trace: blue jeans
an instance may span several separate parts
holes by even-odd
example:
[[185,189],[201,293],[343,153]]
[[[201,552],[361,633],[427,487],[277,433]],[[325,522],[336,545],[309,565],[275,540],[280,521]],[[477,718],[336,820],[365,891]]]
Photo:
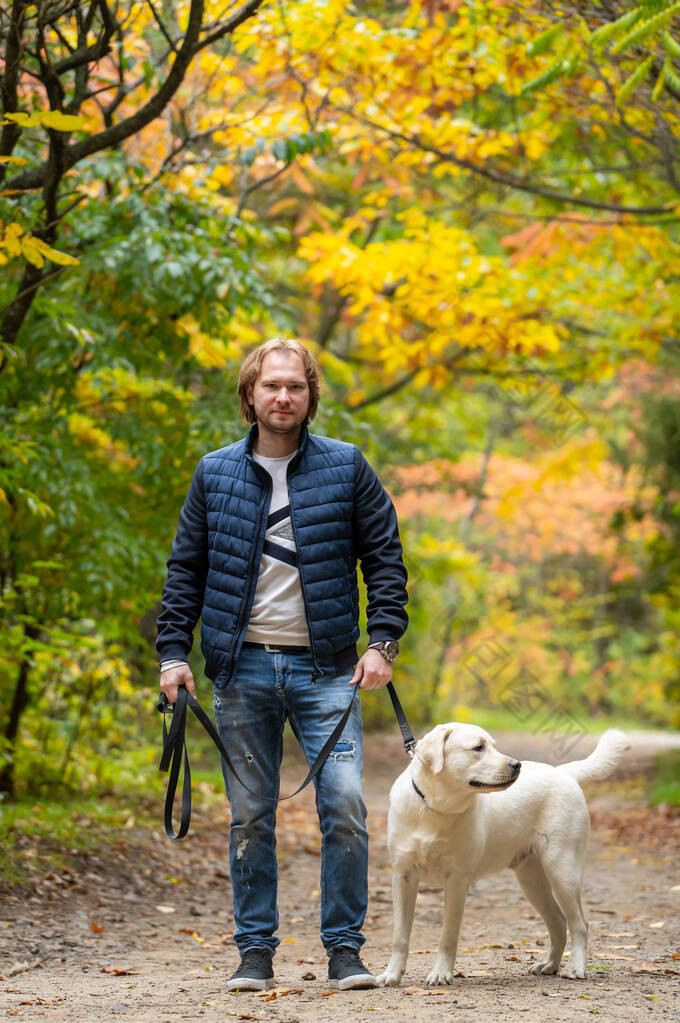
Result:
[[[214,688],[214,707],[217,730],[241,778],[257,795],[250,794],[222,764],[232,817],[229,841],[229,857],[236,927],[234,939],[240,952],[253,947],[277,948],[279,919],[277,906],[276,805],[259,797],[278,797],[283,729],[288,718],[310,766],[349,703],[354,689],[348,684],[353,672],[312,680],[312,654],[271,653],[259,648],[243,648],[233,677],[225,688]],[[341,943],[359,949],[365,940],[361,932],[367,906],[368,835],[365,824],[366,812],[361,790],[362,756],[362,728],[360,703],[358,694],[344,732],[314,781],[321,834],[321,938],[326,949]]]

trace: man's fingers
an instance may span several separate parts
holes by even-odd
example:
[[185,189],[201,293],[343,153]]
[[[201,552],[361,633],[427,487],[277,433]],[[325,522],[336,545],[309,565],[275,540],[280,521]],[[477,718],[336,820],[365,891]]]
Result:
[[173,704],[177,702],[177,698],[179,686],[185,685],[189,693],[196,699],[196,693],[195,684],[191,670],[186,666],[182,666],[177,668],[168,670],[161,674],[160,688],[164,692],[168,699]]
[[357,664],[352,678],[349,683],[350,685],[354,685],[361,680],[364,676],[364,667],[361,660]]
[[371,690],[379,688],[387,682],[382,681],[381,677],[371,674],[366,674],[360,686],[360,688],[367,690]]

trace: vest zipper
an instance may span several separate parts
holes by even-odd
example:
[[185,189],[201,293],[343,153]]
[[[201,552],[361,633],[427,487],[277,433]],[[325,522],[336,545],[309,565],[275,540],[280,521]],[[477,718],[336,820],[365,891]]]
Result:
[[[261,549],[260,538],[260,532],[264,509],[272,488],[272,479],[262,466],[258,466],[258,473],[260,468],[267,478],[265,482],[264,495],[259,511],[255,534],[256,540],[249,561],[247,571],[247,578],[251,577],[254,564],[256,550]],[[246,607],[250,602],[250,598],[257,584],[257,576],[250,582],[250,588],[246,593],[241,607],[233,644],[229,670],[230,677],[237,645],[243,628]]]
[[[308,629],[312,654],[313,666],[311,680],[313,684],[322,674],[318,667],[317,662],[313,634],[311,626],[307,597],[301,568],[302,564],[301,549],[298,542],[294,516],[293,502],[291,498],[291,492],[289,486],[288,491],[291,513],[291,524],[298,557],[300,583]],[[287,482],[289,482],[289,476],[287,470]]]

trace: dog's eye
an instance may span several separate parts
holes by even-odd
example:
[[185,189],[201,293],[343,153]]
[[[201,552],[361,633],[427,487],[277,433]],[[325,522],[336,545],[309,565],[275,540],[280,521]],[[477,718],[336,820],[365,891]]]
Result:
[[485,747],[485,746],[484,742],[480,740],[477,745],[473,747],[473,751],[482,751]]

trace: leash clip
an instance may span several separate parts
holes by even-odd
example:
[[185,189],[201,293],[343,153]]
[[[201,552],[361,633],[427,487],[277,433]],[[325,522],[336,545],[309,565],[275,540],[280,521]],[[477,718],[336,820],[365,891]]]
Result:
[[405,744],[405,748],[406,752],[410,759],[414,759],[413,758],[415,754],[415,749],[417,744],[417,740],[413,739]]

